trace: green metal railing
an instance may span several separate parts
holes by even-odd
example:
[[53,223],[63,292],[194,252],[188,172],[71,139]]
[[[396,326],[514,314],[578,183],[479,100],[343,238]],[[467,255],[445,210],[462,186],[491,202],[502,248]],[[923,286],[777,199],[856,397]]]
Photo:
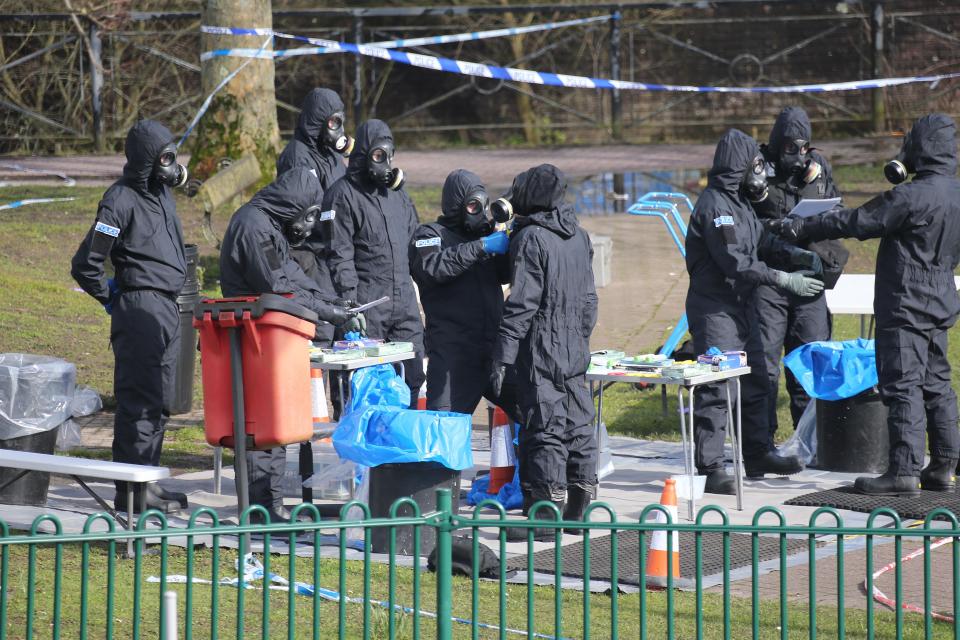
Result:
[[[725,512],[715,505],[701,508],[694,523],[673,523],[664,507],[649,505],[636,520],[620,520],[607,503],[593,503],[583,523],[562,522],[554,504],[541,503],[532,510],[537,519],[509,519],[500,505],[490,500],[467,516],[453,513],[449,491],[440,490],[435,511],[422,514],[410,498],[393,504],[390,518],[371,518],[367,506],[354,501],[344,506],[339,520],[322,520],[314,505],[302,504],[292,511],[302,520],[292,524],[248,525],[252,506],[236,526],[220,522],[213,509],[198,509],[185,527],[170,527],[162,513],[143,513],[132,532],[118,527],[106,513],[90,515],[80,533],[66,533],[55,515],[38,516],[28,532],[15,532],[0,520],[0,638],[172,638],[160,613],[164,592],[178,592],[177,638],[198,638],[491,638],[526,637],[553,638],[782,638],[960,638],[960,629],[946,620],[960,610],[960,546],[932,557],[933,549],[960,538],[957,516],[942,508],[932,512],[924,522],[905,527],[894,511],[880,508],[860,527],[846,527],[840,514],[829,507],[815,510],[806,525],[789,525],[776,507],[758,509],[750,525],[731,525]],[[680,592],[669,573],[663,590],[629,589],[621,578],[620,547],[625,540],[637,539],[637,565],[643,574],[650,536],[657,530],[693,535],[696,572],[688,589]],[[491,544],[502,559],[507,557],[507,526],[527,530],[526,580],[512,585],[503,560],[493,579],[480,579],[480,544]],[[564,589],[564,558],[560,545],[563,527],[584,529],[582,565],[572,572],[584,576],[580,590]],[[552,580],[538,585],[533,559],[535,529],[552,529]],[[892,559],[894,595],[885,607],[874,603],[876,558],[881,551]],[[722,574],[710,587],[703,572],[706,536],[721,536]],[[452,549],[456,532],[470,539],[473,559],[470,576],[453,576]],[[591,543],[609,535],[609,580],[593,581]],[[735,572],[731,556],[732,535],[750,536],[751,563]],[[423,535],[429,528],[436,537],[434,572],[423,570]],[[238,557],[234,549],[241,538],[255,546],[262,571]],[[904,596],[908,577],[922,571],[922,603]],[[387,528],[388,552],[374,557],[370,544],[373,531]],[[836,592],[829,604],[824,603],[816,568],[832,572],[827,588]],[[772,561],[761,561],[762,537],[777,539],[779,552]],[[412,529],[412,559],[398,554],[398,531],[408,532]],[[805,564],[788,555],[788,539],[804,540]],[[806,596],[798,598],[789,578],[806,569]],[[363,550],[353,549],[346,531],[362,529]],[[923,557],[922,563],[903,560],[905,543]],[[949,612],[935,611],[934,594],[952,605]],[[850,600],[851,581],[869,593]],[[131,539],[136,552],[128,559],[120,555]],[[649,520],[658,510],[667,518],[666,524]],[[358,520],[346,517],[353,506],[364,514]],[[674,549],[673,535],[666,536],[668,558]],[[778,575],[761,580],[770,563]]]

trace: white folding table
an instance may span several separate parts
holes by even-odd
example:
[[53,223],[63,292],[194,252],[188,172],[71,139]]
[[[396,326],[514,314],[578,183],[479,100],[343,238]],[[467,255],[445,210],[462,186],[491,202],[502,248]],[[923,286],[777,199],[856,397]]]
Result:
[[[587,373],[586,377],[591,386],[591,394],[595,383],[599,384],[596,424],[599,439],[599,430],[602,419],[604,385],[611,382],[660,384],[677,386],[681,432],[684,456],[684,466],[690,492],[688,503],[688,519],[693,520],[695,511],[694,478],[696,474],[694,434],[694,396],[696,387],[706,384],[726,381],[727,415],[727,431],[732,443],[737,505],[737,509],[742,511],[743,473],[743,464],[741,442],[741,412],[740,377],[750,372],[750,367],[742,367],[684,378],[653,377],[630,375],[626,372],[613,371],[602,373]],[[687,389],[687,402],[685,406],[683,395],[683,389]],[[733,385],[734,392],[730,393]]]

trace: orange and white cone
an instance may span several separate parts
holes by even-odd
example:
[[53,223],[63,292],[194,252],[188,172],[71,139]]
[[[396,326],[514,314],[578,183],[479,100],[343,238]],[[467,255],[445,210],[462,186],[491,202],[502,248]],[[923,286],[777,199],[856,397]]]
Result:
[[427,401],[426,386],[425,384],[421,386],[418,394],[417,405],[417,410],[426,410],[427,406]]
[[503,485],[512,482],[515,473],[516,461],[513,442],[513,432],[508,416],[497,406],[494,412],[494,422],[491,428],[491,456],[488,493],[497,494]]
[[[674,578],[674,586],[677,586],[680,576],[679,535],[677,531],[671,532],[672,540],[672,552],[668,558],[667,549],[667,538],[668,532],[664,530],[658,530],[653,532],[649,549],[646,570],[646,585],[665,589],[667,585],[667,572],[671,571]],[[675,479],[666,479],[660,503],[670,513],[671,523],[676,524],[679,518],[675,483]],[[666,516],[658,510],[655,514],[655,522],[666,523]]]
[[311,368],[311,392],[312,418],[314,430],[318,428],[323,424],[330,422],[322,369]]

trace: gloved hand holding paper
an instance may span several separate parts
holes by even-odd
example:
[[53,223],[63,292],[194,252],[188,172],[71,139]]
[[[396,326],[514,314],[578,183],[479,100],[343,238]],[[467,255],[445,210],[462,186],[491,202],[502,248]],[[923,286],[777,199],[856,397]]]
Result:
[[789,212],[788,216],[804,218],[820,214],[830,210],[840,204],[842,198],[819,199],[803,199]]

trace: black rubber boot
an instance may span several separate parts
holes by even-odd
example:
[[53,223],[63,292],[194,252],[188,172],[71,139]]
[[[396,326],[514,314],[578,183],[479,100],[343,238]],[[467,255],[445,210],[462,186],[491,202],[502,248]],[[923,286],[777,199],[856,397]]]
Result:
[[770,451],[758,458],[752,459],[748,459],[744,460],[746,476],[750,479],[762,479],[766,474],[770,474],[780,476],[788,476],[799,472],[803,470],[803,465],[797,456],[782,456],[775,451]]
[[[508,527],[506,530],[506,539],[510,542],[527,541],[530,528]],[[550,528],[533,528],[533,540],[542,542],[554,540],[556,529]],[[533,497],[529,497],[524,493],[523,508],[523,515],[528,515],[531,507],[537,502],[544,500],[550,501],[550,498]],[[535,516],[537,520],[554,520],[555,518],[552,512],[545,508],[541,508],[536,512]],[[564,505],[563,501],[554,501],[553,502],[557,507],[560,513],[564,513]]]
[[706,474],[705,489],[703,490],[707,493],[723,495],[736,495],[736,487],[735,478],[727,474],[725,470],[721,469],[717,469]]
[[186,494],[179,492],[169,491],[165,489],[160,485],[156,483],[152,483],[147,485],[149,493],[162,500],[177,502],[181,509],[188,509],[188,500]]
[[[586,489],[582,487],[572,485],[567,487],[567,501],[562,513],[562,519],[566,521],[583,521],[585,511],[589,505],[593,497],[593,489]],[[566,528],[563,532],[574,535],[583,535],[583,529],[577,528]]]
[[[148,489],[146,496],[146,509],[155,509],[164,514],[174,514],[180,512],[180,505],[177,501],[166,500],[154,494]],[[114,507],[117,511],[124,512],[128,512],[127,503],[127,496],[126,492],[121,493],[117,492],[114,502]],[[134,489],[133,496],[134,503],[133,513],[141,513],[140,504],[140,492]]]
[[929,464],[921,471],[920,478],[920,483],[923,490],[948,492],[956,490],[956,477],[954,472],[957,465],[956,460],[951,458],[947,458],[932,456]]
[[[291,520],[291,513],[281,504],[272,506],[268,510],[269,520],[269,524],[288,524]],[[257,511],[251,512],[249,520],[250,524],[268,524],[261,512]]]
[[920,493],[920,478],[911,476],[898,476],[889,471],[878,477],[863,477],[857,478],[854,484],[855,491],[862,494],[884,496],[915,495]]

